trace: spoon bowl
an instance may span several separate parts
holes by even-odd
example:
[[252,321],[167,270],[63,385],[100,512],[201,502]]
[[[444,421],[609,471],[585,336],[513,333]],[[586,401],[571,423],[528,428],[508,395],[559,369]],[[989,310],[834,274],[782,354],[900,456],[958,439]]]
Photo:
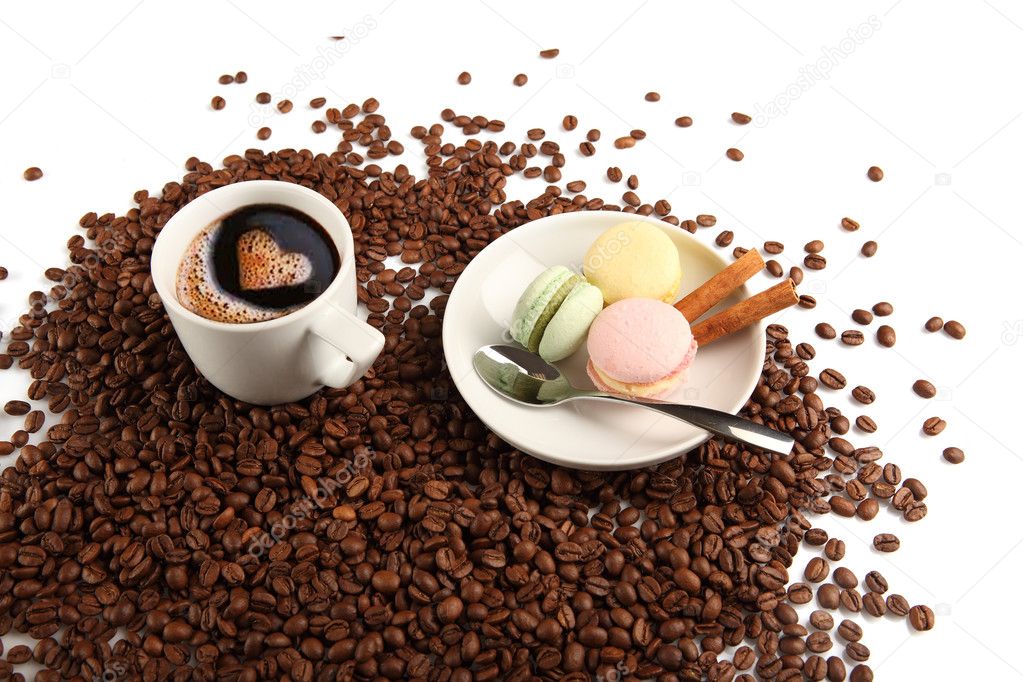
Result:
[[591,390],[575,389],[555,366],[543,360],[540,356],[518,347],[504,344],[495,344],[482,347],[473,355],[473,365],[477,373],[489,387],[507,398],[524,405],[548,407],[576,399],[588,399],[614,401],[652,409],[726,438],[787,455],[795,444],[792,438],[764,426],[728,413],[699,406],[678,404],[654,400],[634,401],[622,396]]

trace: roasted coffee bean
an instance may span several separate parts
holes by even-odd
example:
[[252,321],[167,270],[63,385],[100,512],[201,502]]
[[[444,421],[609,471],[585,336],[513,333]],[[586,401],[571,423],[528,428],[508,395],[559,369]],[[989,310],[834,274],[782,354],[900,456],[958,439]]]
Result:
[[264,140],[269,139],[273,131],[268,127],[261,127],[257,132],[257,139]]
[[926,631],[933,628],[935,621],[935,616],[932,610],[928,607],[924,605],[912,606],[908,613],[909,620],[912,627],[918,631]]
[[846,619],[839,624],[837,631],[838,636],[845,641],[851,643],[860,641],[863,633],[860,625],[853,621]]
[[914,382],[912,387],[914,392],[919,396],[926,399],[933,398],[937,394],[937,390],[932,383],[924,379],[919,379]]
[[864,341],[864,336],[862,332],[858,330],[847,330],[842,332],[841,336],[841,340],[845,345],[856,346],[861,345]]
[[624,136],[615,139],[614,144],[615,148],[619,149],[623,149],[630,148],[634,147],[636,143],[636,139],[630,136]]
[[840,561],[845,557],[846,547],[844,541],[836,538],[832,538],[825,544],[825,556],[832,561]]
[[693,124],[693,119],[688,116],[682,116],[675,119],[675,125],[679,127],[689,127]]
[[869,311],[862,309],[855,309],[851,316],[856,323],[864,325],[869,325],[873,320],[873,314]]
[[27,181],[35,181],[43,177],[43,172],[40,168],[32,166],[24,170],[23,174],[23,178]]
[[221,110],[225,108],[226,104],[226,100],[222,97],[218,95],[213,97],[210,105],[213,110]]
[[650,91],[645,94],[644,99],[649,102],[655,102],[659,101],[661,97],[659,93],[654,91]]
[[810,528],[804,535],[803,540],[813,546],[819,546],[825,544],[828,539],[828,534],[824,529],[816,528]]
[[289,100],[283,99],[278,102],[276,106],[279,112],[283,114],[289,113],[293,108],[293,103]]
[[882,346],[889,348],[894,346],[896,342],[896,334],[894,329],[888,325],[882,325],[878,327],[876,335],[878,343]]
[[781,242],[773,241],[766,241],[763,247],[765,252],[774,255],[781,254],[784,250],[784,246]]
[[868,648],[860,642],[851,642],[845,648],[845,652],[846,656],[854,661],[860,662],[868,660],[870,656],[870,652]]
[[857,386],[852,391],[852,397],[858,402],[864,404],[872,404],[876,398],[875,393],[867,387],[863,386]]
[[877,241],[869,240],[864,243],[861,248],[861,254],[865,257],[869,258],[875,256],[877,251],[878,247]]
[[816,596],[818,604],[822,607],[829,610],[834,610],[838,608],[840,603],[840,591],[838,587],[830,583],[825,583],[818,588]]
[[861,415],[856,418],[855,423],[858,429],[866,433],[874,433],[877,429],[877,423],[870,417],[865,415]]
[[964,451],[957,447],[948,447],[943,450],[943,458],[947,461],[953,464],[958,464],[963,462],[965,458]]
[[901,617],[907,616],[911,608],[908,602],[902,595],[896,594],[891,594],[886,599],[886,605],[889,612]]
[[255,99],[257,103],[262,104],[267,104],[271,102],[272,98],[269,92],[261,92],[256,95]]
[[513,84],[520,87],[525,85],[528,81],[528,75],[520,73],[515,76],[513,80]]
[[817,583],[822,582],[828,577],[830,569],[826,560],[820,557],[814,557],[808,563],[804,571],[805,578],[812,583]]
[[860,228],[860,224],[856,221],[848,217],[844,217],[841,221],[841,227],[847,231],[855,231]]
[[457,80],[458,84],[463,85],[467,85],[471,83],[472,77],[470,73],[465,70],[458,75]]
[[878,316],[887,316],[892,314],[894,309],[891,303],[885,302],[880,302],[875,304],[872,308],[874,314]]
[[809,254],[818,254],[824,249],[824,245],[823,241],[819,240],[813,240],[808,242],[804,246],[804,250]]
[[820,383],[829,388],[836,390],[840,390],[846,386],[846,378],[839,372],[832,368],[827,368],[820,373],[819,378]]
[[795,583],[790,585],[787,591],[787,597],[789,601],[795,604],[805,604],[810,602],[813,597],[813,592],[810,586],[805,583]]
[[840,587],[847,589],[852,589],[858,584],[858,580],[853,572],[845,567],[837,567],[833,574],[833,581]]
[[820,322],[815,327],[815,332],[820,338],[827,339],[832,339],[836,338],[837,334],[834,328],[828,323]]
[[873,672],[871,668],[864,664],[858,664],[849,672],[849,682],[873,682],[874,678]]
[[30,404],[24,401],[16,400],[11,400],[6,403],[3,409],[8,415],[17,416],[22,416],[28,413],[31,409]]
[[930,317],[924,325],[926,330],[930,332],[936,332],[942,329],[945,324],[941,317]]
[[809,253],[804,257],[803,262],[805,267],[811,270],[823,270],[826,266],[826,258],[818,253]]
[[882,169],[876,166],[872,166],[867,170],[867,175],[870,180],[874,182],[879,182],[884,176]]
[[966,334],[966,329],[962,324],[954,320],[949,320],[951,321],[945,322],[942,328],[946,334],[955,339],[960,340],[964,338]]
[[898,537],[890,533],[882,533],[876,535],[873,539],[873,546],[878,551],[889,553],[899,549],[900,543]]
[[734,236],[733,232],[729,230],[724,230],[720,233],[719,233],[715,240],[716,245],[720,247],[726,247],[732,244]]
[[810,624],[815,628],[819,630],[830,631],[834,626],[834,621],[832,616],[828,612],[821,610],[814,610],[809,617]]
[[784,271],[780,263],[773,259],[769,259],[765,264],[766,269],[768,273],[775,277],[780,277],[783,275]]
[[938,417],[929,417],[923,422],[922,430],[925,435],[931,436],[935,436],[941,433],[946,428],[946,421]]
[[867,592],[862,598],[864,610],[870,615],[874,617],[882,617],[887,611],[886,603],[883,595],[876,592]]
[[743,160],[744,156],[743,152],[736,148],[728,148],[726,151],[726,155],[729,159],[737,162]]

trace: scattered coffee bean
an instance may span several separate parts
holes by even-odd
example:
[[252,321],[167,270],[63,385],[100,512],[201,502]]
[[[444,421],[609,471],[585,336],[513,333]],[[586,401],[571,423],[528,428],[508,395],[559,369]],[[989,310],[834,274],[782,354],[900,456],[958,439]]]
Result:
[[820,557],[813,557],[808,563],[804,571],[804,576],[809,582],[814,583],[822,582],[828,577],[830,569],[827,560]]
[[901,595],[897,594],[891,594],[886,599],[886,605],[889,613],[902,617],[908,615],[910,608],[908,601]]
[[872,166],[867,170],[867,175],[870,180],[874,182],[878,182],[883,179],[884,175],[882,169],[876,166]]
[[634,147],[636,143],[636,139],[630,136],[624,136],[616,139],[614,143],[615,148],[620,149],[625,149]]
[[839,371],[832,368],[828,368],[819,373],[819,382],[825,386],[834,390],[842,390],[846,385],[846,379]]
[[817,301],[812,295],[803,294],[799,295],[798,302],[799,306],[805,309],[812,309],[816,307]]
[[841,340],[845,345],[854,346],[860,346],[864,341],[864,336],[862,332],[858,330],[847,330],[842,332],[841,336]]
[[283,114],[290,112],[293,108],[293,103],[289,100],[283,99],[278,102],[276,106],[279,112]]
[[944,325],[944,321],[939,317],[932,317],[927,320],[924,326],[927,331],[932,332],[936,332],[942,329]]
[[867,387],[863,386],[857,386],[852,391],[853,398],[858,402],[862,404],[872,404],[876,398],[875,393]]
[[893,307],[891,303],[885,302],[877,302],[872,308],[874,314],[878,316],[887,316],[893,314]]
[[765,252],[769,254],[775,255],[780,254],[784,251],[784,246],[781,242],[773,241],[766,241],[763,247]]
[[872,669],[868,666],[864,664],[858,664],[849,672],[849,682],[873,682],[874,676]]
[[809,621],[812,626],[818,630],[829,631],[834,627],[834,619],[828,612],[821,610],[814,610],[809,617]]
[[634,190],[639,187],[639,181],[637,175],[630,175],[627,179],[626,185],[629,189]]
[[586,187],[586,182],[579,180],[567,183],[566,188],[569,192],[578,193],[584,191]]
[[837,632],[838,636],[845,641],[851,643],[860,641],[863,633],[860,625],[853,621],[846,619],[839,624]]
[[930,417],[925,420],[922,427],[924,434],[930,436],[935,436],[941,433],[947,425],[945,421],[939,417]]
[[953,464],[958,464],[963,462],[965,458],[964,451],[957,447],[948,447],[943,450],[943,456],[946,461]]
[[717,236],[715,240],[716,245],[720,247],[725,247],[730,246],[734,238],[734,233],[729,230],[722,230]]
[[894,328],[888,325],[880,325],[877,330],[876,337],[878,342],[881,346],[889,348],[894,346],[896,342],[896,334]]
[[843,217],[841,221],[841,225],[843,229],[850,232],[858,230],[860,228],[860,224],[856,221],[852,219],[847,217]]
[[868,592],[863,595],[862,601],[864,610],[870,615],[878,618],[884,616],[887,612],[887,607],[883,595],[876,592]]
[[23,176],[26,181],[35,181],[43,177],[43,172],[40,168],[32,166],[28,168],[23,172]]
[[311,108],[316,109],[322,108],[326,103],[326,98],[322,97],[317,97],[310,100],[309,105]]
[[471,83],[472,77],[470,73],[465,70],[458,75],[457,80],[458,84],[462,85],[466,85]]
[[211,108],[214,110],[221,110],[225,108],[226,102],[224,98],[218,95],[219,96],[214,96],[211,100]]
[[830,340],[836,338],[837,334],[835,329],[829,323],[822,322],[815,325],[815,333],[821,338]]
[[513,79],[513,84],[519,87],[524,86],[528,81],[528,75],[521,73],[516,75]]
[[803,262],[805,267],[811,270],[823,270],[826,266],[826,258],[818,253],[810,253],[804,257]]
[[876,241],[871,240],[864,243],[861,248],[861,254],[865,257],[869,258],[874,256],[877,253],[878,245]]
[[883,533],[876,535],[873,539],[873,545],[876,550],[887,553],[893,552],[899,549],[900,543],[898,537],[890,533]]
[[910,623],[913,628],[918,631],[926,631],[933,628],[935,621],[935,616],[932,609],[924,605],[917,605],[910,608],[908,614]]
[[769,274],[776,278],[780,277],[784,274],[784,270],[780,263],[773,259],[769,259],[765,264],[765,268]]
[[934,398],[937,393],[935,386],[930,382],[924,379],[918,379],[912,384],[913,391],[919,396],[926,399]]
[[871,312],[864,309],[855,309],[851,316],[856,323],[864,325],[868,325],[872,323],[873,319],[873,315]]
[[695,219],[698,225],[702,227],[711,227],[715,226],[717,221],[716,216],[709,214],[698,214]]
[[4,412],[13,416],[22,416],[28,413],[31,409],[30,404],[24,401],[16,400],[10,400],[4,406]]
[[257,138],[261,140],[266,140],[271,136],[272,132],[271,128],[267,127],[261,127],[257,132]]
[[682,116],[675,119],[675,125],[679,127],[690,127],[693,123],[693,119],[688,116]]
[[548,49],[542,50],[539,54],[541,58],[548,59],[552,59],[556,57],[560,54],[560,50],[556,48]]
[[731,119],[736,123],[740,125],[745,125],[751,122],[752,118],[747,114],[736,112],[731,113]]
[[218,79],[218,83],[223,85],[230,84],[234,82],[234,76],[227,74],[223,74]]
[[815,254],[819,253],[824,249],[824,245],[823,241],[815,239],[806,243],[804,246],[804,250],[809,254]]
[[817,591],[816,598],[818,603],[822,608],[830,610],[835,610],[839,608],[840,602],[840,591],[838,587],[831,583],[821,584]]
[[257,103],[262,104],[269,104],[272,98],[269,92],[261,92],[256,95],[255,99]]
[[576,116],[571,115],[567,115],[563,118],[562,125],[563,129],[567,131],[571,131],[575,129],[578,124],[578,120]]
[[9,275],[8,269],[5,267],[0,267],[0,281],[7,279]]
[[797,266],[791,266],[789,272],[789,277],[793,282],[793,284],[797,286],[801,284],[803,280],[804,276],[803,270]]
[[966,334],[966,329],[962,324],[954,320],[951,320],[943,324],[943,329],[945,333],[955,339],[960,340],[964,338]]
[[871,417],[864,415],[860,415],[855,420],[856,427],[865,433],[875,433],[877,429],[877,424]]
[[736,148],[730,148],[726,150],[726,156],[731,160],[737,162],[743,160],[744,156],[743,152]]

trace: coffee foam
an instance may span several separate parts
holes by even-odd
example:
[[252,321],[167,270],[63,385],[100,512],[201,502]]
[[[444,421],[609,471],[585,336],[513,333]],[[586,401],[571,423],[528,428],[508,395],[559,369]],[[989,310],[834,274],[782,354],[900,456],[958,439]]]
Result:
[[[214,276],[212,259],[213,243],[221,225],[219,221],[206,228],[194,238],[185,251],[176,275],[176,292],[178,301],[187,309],[207,319],[229,323],[248,323],[264,321],[283,316],[295,310],[298,306],[282,309],[269,309],[238,298],[219,287]],[[285,256],[290,255],[281,252],[277,248],[276,253]],[[256,281],[265,285],[267,278]],[[271,275],[276,271],[271,267]],[[309,276],[305,274],[302,281]],[[278,278],[283,275],[273,275]]]
[[242,290],[251,291],[299,285],[307,281],[312,274],[312,266],[309,260],[304,254],[284,252],[268,233],[260,229],[253,229],[241,235],[238,240],[237,249],[239,272],[239,284]]

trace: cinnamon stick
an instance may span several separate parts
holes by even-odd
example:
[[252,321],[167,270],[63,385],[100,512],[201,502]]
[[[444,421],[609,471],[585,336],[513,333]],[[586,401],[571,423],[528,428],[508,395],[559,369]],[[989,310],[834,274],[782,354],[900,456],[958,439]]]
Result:
[[751,277],[763,269],[764,262],[759,252],[752,248],[748,252],[673,305],[692,323],[742,285]]
[[698,346],[703,347],[720,338],[738,331],[764,318],[799,302],[793,281],[787,278],[786,280],[768,289],[738,303],[715,315],[692,326],[692,332],[697,341]]

